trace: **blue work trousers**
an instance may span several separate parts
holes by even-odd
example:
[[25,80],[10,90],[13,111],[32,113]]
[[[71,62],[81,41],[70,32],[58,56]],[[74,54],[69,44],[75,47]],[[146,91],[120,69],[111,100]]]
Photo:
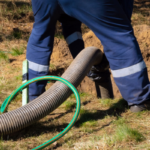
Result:
[[[123,1],[119,0],[66,0],[32,0],[32,3],[35,21],[31,35],[28,42],[27,51],[27,58],[29,62],[29,79],[39,76],[48,74],[50,57],[51,53],[52,53],[54,36],[56,22],[65,14],[76,19],[85,24],[90,28],[101,41],[104,47],[104,51],[107,58],[109,62],[112,73],[116,83],[123,97],[128,103],[129,105],[142,103],[144,101],[149,100],[150,96],[150,86],[147,73],[147,69],[142,57],[140,49],[136,39],[134,35],[132,27],[130,23],[130,18],[131,12],[127,15],[125,7],[123,9]],[[34,98],[41,94],[44,90],[46,83],[41,82],[37,84],[32,84],[29,88],[29,96]],[[79,32],[75,37],[80,37]],[[69,39],[68,42],[72,42]]]

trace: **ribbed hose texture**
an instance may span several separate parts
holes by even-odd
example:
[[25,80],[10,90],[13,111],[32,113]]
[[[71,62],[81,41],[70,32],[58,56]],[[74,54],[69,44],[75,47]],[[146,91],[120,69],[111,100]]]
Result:
[[[47,115],[54,110],[59,106],[69,97],[72,92],[66,85],[58,81],[50,87],[47,91],[33,101],[24,106],[17,109],[13,111],[0,115],[0,135],[3,135],[15,132],[28,126]],[[62,78],[66,79],[76,87],[78,86],[87,74],[90,69],[92,65],[95,65],[101,62],[103,53],[97,48],[95,47],[88,47],[81,51],[79,55],[75,58],[71,64],[62,76]]]

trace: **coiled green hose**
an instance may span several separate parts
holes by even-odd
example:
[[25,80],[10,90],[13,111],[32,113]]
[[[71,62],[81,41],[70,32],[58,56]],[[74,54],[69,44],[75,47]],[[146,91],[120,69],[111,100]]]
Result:
[[65,84],[72,90],[75,95],[77,103],[76,104],[76,110],[72,120],[71,121],[65,129],[57,135],[48,141],[37,147],[31,150],[40,150],[46,147],[54,142],[66,134],[71,128],[74,124],[78,117],[80,110],[80,97],[78,92],[74,86],[66,80],[60,77],[54,76],[44,76],[42,77],[38,77],[30,80],[23,84],[15,90],[14,90],[10,96],[8,96],[4,102],[1,107],[1,111],[2,113],[5,112],[8,106],[16,94],[21,91],[25,88],[30,84],[34,82],[40,81],[43,80],[54,80],[59,81]]

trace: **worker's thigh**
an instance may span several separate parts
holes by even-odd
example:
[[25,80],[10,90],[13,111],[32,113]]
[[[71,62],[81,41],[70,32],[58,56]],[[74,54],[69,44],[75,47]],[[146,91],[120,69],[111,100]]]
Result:
[[131,19],[133,8],[133,4],[134,0],[118,0],[122,7],[129,20],[131,21]]
[[125,13],[118,0],[78,0],[59,0],[61,6],[66,13],[71,16],[76,18],[87,25],[91,29],[93,30],[96,35],[101,41],[104,47],[104,51],[108,60],[116,83],[123,97],[127,100],[129,104],[138,104],[145,100],[149,98],[150,94],[150,87],[147,75],[147,71],[146,66],[143,60],[139,46],[135,37],[133,31],[130,21]]
[[[35,22],[33,26],[33,28],[27,47],[27,57],[29,64],[29,69],[28,67],[29,74],[28,78],[30,79],[41,76],[47,75],[49,71],[49,66],[50,56],[52,52],[55,29],[55,25],[58,17],[59,16],[60,8],[56,0],[32,0],[32,5],[34,16]],[[34,99],[45,91],[45,86],[47,82],[45,81],[39,81],[41,82],[32,83],[29,87],[29,100],[33,100]]]
[[49,58],[52,52],[53,44],[55,29],[56,22],[58,18],[60,9],[58,4],[57,1],[53,0],[32,0],[32,7],[34,15],[34,19],[35,21],[33,27],[33,29],[31,35],[29,39],[27,50],[27,59],[31,61],[34,59],[34,63],[37,63],[43,65],[48,65],[49,63],[50,58]]

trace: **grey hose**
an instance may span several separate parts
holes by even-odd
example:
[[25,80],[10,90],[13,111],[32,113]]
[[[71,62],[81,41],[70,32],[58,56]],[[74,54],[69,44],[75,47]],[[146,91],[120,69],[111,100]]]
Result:
[[[12,133],[28,126],[47,115],[54,110],[59,106],[70,96],[71,92],[71,91],[66,85],[58,81],[50,87],[46,92],[33,101],[22,107],[7,113],[0,115],[0,135],[4,135],[7,134]],[[101,62],[103,53],[98,48],[94,47],[88,47],[83,50],[75,59],[68,68],[62,76],[62,78],[66,79],[76,87],[78,86],[87,74],[87,73],[90,69],[92,65],[95,65]]]

